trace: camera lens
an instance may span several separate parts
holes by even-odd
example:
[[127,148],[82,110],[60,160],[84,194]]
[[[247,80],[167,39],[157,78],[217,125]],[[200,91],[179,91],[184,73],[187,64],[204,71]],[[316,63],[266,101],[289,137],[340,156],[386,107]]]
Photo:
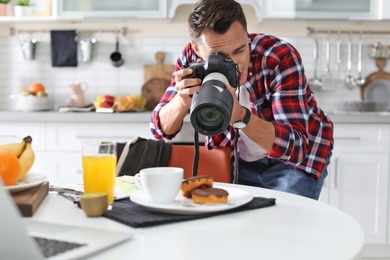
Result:
[[197,123],[197,125],[203,129],[206,129],[213,132],[217,131],[223,127],[225,121],[222,113],[215,107],[202,107],[197,113],[195,119]]
[[226,88],[225,83],[227,82],[227,78],[222,74],[214,71],[206,76],[203,81],[199,92],[193,95],[190,114],[191,124],[198,133],[208,136],[213,136],[222,133],[229,125],[233,104],[233,98],[229,91]]

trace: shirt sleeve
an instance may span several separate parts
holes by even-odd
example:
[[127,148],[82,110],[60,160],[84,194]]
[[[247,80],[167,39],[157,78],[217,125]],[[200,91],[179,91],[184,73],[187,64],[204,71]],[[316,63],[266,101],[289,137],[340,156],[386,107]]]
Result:
[[309,117],[310,113],[309,109],[307,91],[308,87],[303,67],[299,53],[291,46],[287,45],[288,52],[285,48],[280,48],[280,54],[276,48],[275,52],[275,57],[281,57],[277,59],[272,58],[274,65],[272,80],[268,82],[272,91],[271,100],[271,105],[274,119],[275,137],[273,146],[268,156],[274,158],[280,159],[295,164],[302,162],[306,155],[308,150]]
[[177,132],[171,135],[168,135],[163,132],[160,126],[160,119],[159,115],[161,108],[173,99],[177,92],[175,88],[176,84],[175,79],[175,75],[176,71],[189,66],[190,63],[197,61],[199,57],[196,55],[195,51],[191,48],[191,44],[189,42],[183,50],[176,62],[170,85],[168,86],[160,101],[156,106],[152,112],[150,124],[150,128],[153,135],[156,139],[161,139],[165,138],[170,140],[174,138],[180,131],[181,127],[177,130]]

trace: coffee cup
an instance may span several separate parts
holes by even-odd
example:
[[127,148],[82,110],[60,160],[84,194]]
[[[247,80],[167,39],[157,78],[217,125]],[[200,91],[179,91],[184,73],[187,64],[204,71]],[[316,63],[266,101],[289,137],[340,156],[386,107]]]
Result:
[[75,107],[84,107],[85,105],[85,99],[84,92],[88,89],[88,85],[86,82],[83,82],[79,83],[74,83],[69,86],[70,97],[67,102],[68,106]]
[[150,201],[154,203],[161,204],[165,204],[173,202],[178,194],[183,180],[184,172],[183,168],[173,167],[154,167],[150,168],[147,168],[140,170],[140,173],[136,174],[134,178],[136,186],[143,190]]

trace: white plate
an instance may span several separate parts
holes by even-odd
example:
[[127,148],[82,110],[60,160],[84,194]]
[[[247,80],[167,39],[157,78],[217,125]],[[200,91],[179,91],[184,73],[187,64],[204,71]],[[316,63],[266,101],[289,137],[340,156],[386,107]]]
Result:
[[171,213],[176,214],[199,214],[203,213],[223,211],[232,209],[243,205],[249,202],[253,199],[253,195],[247,191],[241,189],[228,187],[222,184],[220,185],[215,185],[216,188],[220,188],[224,189],[229,192],[228,201],[226,204],[196,204],[190,199],[184,197],[179,194],[176,198],[174,202],[167,204],[157,204],[150,201],[146,194],[142,191],[135,193],[130,196],[130,200],[137,204],[163,212]]
[[9,186],[4,187],[5,189],[10,191],[11,192],[17,192],[36,186],[42,183],[47,179],[46,176],[38,174],[30,173],[29,173],[18,182],[15,185]]
[[370,101],[374,101],[378,103],[379,104],[388,105],[390,100],[390,80],[382,79],[377,79],[370,83],[367,87],[365,91],[365,100]]

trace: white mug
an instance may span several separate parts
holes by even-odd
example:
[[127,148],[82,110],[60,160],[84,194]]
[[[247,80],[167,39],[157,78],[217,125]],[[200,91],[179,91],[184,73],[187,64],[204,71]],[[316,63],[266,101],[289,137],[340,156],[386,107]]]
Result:
[[86,82],[82,82],[80,83],[74,83],[69,86],[70,97],[67,103],[69,105],[67,106],[76,107],[84,107],[85,105],[85,99],[84,92],[88,89],[88,85]]
[[135,184],[144,191],[147,196],[151,202],[161,204],[172,203],[178,194],[183,180],[184,172],[183,168],[173,167],[153,167],[151,168],[146,168],[139,171],[141,172],[134,176]]

